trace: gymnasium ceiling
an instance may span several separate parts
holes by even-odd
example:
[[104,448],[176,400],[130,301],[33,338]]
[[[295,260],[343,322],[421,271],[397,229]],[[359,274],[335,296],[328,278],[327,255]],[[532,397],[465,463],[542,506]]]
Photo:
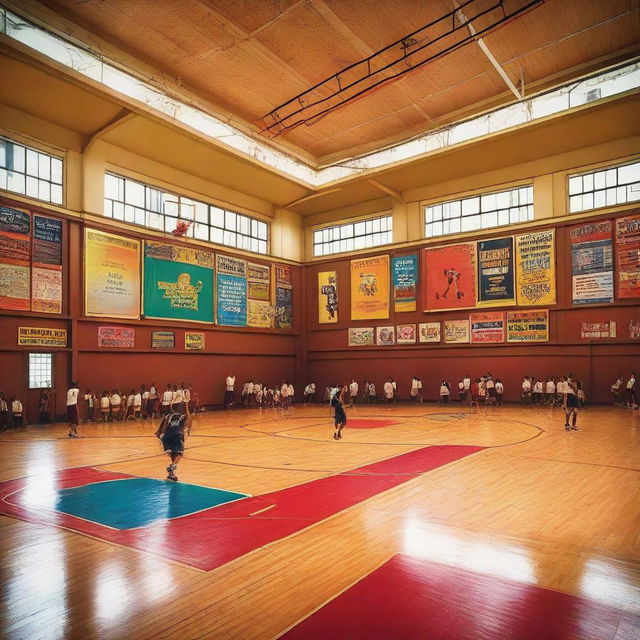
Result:
[[[321,165],[380,147],[517,99],[516,92],[529,94],[640,52],[640,0],[79,0],[43,0],[39,3],[90,33],[92,47],[108,41],[124,54],[157,70],[163,77],[268,136],[278,133],[278,126],[264,133],[265,126],[274,124],[274,117],[264,117],[278,107],[278,118],[289,114],[293,106],[280,106],[344,69],[462,6],[461,10],[371,60],[372,70],[391,63],[391,67],[351,89],[351,93],[393,73],[414,69],[315,120],[281,132],[276,141],[293,148]],[[302,97],[305,105],[320,96],[326,98],[338,89],[337,79]],[[370,73],[361,66],[341,75],[343,85]],[[416,63],[468,40],[466,44],[419,67]],[[285,122],[289,126],[313,115],[313,108]],[[480,42],[471,38],[469,23],[477,33],[489,28]],[[402,57],[425,45],[424,50],[406,58]],[[339,96],[323,104],[335,107]]]
[[[135,71],[235,123],[259,132],[269,111],[334,74],[453,9],[453,0],[41,0],[1,1],[26,17],[87,44],[91,50]],[[339,187],[317,190],[143,111],[123,98],[87,82],[0,37],[0,103],[80,134],[79,148],[96,137],[188,172],[306,215],[363,202],[390,198],[429,183],[454,178],[473,164],[475,173],[512,162],[524,161],[638,133],[637,94],[623,100],[619,107],[609,103],[561,116],[561,122],[539,123],[486,144],[471,144],[463,160],[455,149],[342,181]],[[390,144],[517,100],[514,92],[531,93],[640,55],[640,0],[546,0],[483,36],[482,44],[475,40],[333,111],[317,121],[296,127],[264,142],[288,147],[315,167]],[[469,18],[499,0],[456,0]],[[505,12],[524,7],[532,0],[504,0]],[[614,113],[610,131],[600,127],[599,113]],[[477,32],[483,27],[481,18],[473,21]],[[458,30],[468,34],[468,23]]]

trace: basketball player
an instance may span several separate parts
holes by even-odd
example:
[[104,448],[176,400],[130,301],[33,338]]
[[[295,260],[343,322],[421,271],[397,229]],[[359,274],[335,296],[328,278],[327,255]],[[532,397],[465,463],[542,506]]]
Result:
[[347,422],[346,411],[345,413],[344,406],[345,397],[349,392],[349,386],[345,384],[341,387],[339,391],[332,396],[331,403],[335,411],[335,431],[333,436],[335,440],[341,439],[341,432]]
[[77,427],[79,422],[79,414],[77,402],[78,402],[79,390],[77,382],[73,381],[67,393],[67,413],[69,428],[68,438],[78,438],[79,436],[77,431]]
[[565,430],[578,430],[576,424],[579,405],[579,399],[577,393],[580,383],[572,380],[566,382],[564,387],[565,397],[564,407],[565,411]]
[[188,415],[175,412],[171,412],[163,418],[158,429],[155,434],[162,442],[164,450],[170,457],[171,463],[166,469],[168,473],[167,480],[177,481],[178,477],[174,474],[179,462],[184,454],[184,446],[185,434],[190,435],[191,419]]

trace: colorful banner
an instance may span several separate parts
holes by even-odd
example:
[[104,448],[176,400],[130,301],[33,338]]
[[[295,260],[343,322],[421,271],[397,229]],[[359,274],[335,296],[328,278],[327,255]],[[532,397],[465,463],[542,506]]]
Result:
[[264,328],[273,328],[274,324],[274,311],[273,307],[269,302],[258,300],[254,300],[248,299],[247,316],[247,323],[249,327]]
[[282,264],[275,264],[276,274],[276,283],[280,285],[287,285],[292,286],[292,270],[290,265]]
[[216,269],[218,273],[223,273],[239,277],[246,278],[247,274],[247,262],[244,260],[221,254],[216,254]]
[[518,305],[529,306],[543,305],[548,306],[556,303],[555,252],[555,230],[551,229],[539,232],[516,236],[516,266],[517,300]]
[[368,327],[364,328],[348,328],[348,346],[370,346],[374,345],[374,327]]
[[471,343],[503,343],[505,340],[505,320],[503,312],[487,312],[483,313],[471,313],[469,319],[471,327]]
[[120,348],[133,348],[135,345],[135,329],[126,327],[108,326],[99,326],[97,330],[97,343],[98,347],[107,348],[113,347]]
[[337,276],[336,271],[318,272],[318,321],[320,324],[327,323],[338,323],[338,299]]
[[390,346],[395,344],[395,331],[394,326],[385,326],[381,327],[376,327],[376,344],[379,346]]
[[149,241],[144,242],[144,315],[148,318],[179,320],[213,323],[214,319],[213,301],[214,297],[214,253],[170,244]]
[[351,260],[351,320],[372,319],[383,319],[389,317],[389,255],[381,255]]
[[549,339],[549,314],[548,310],[529,310],[525,311],[511,311],[507,312],[507,342],[525,343],[526,342],[547,342]]
[[615,320],[610,322],[582,323],[581,330],[581,339],[608,339],[617,337],[617,324]]
[[34,266],[32,270],[31,307],[32,311],[58,314],[62,313],[62,271],[60,270],[43,268]]
[[573,227],[569,231],[571,249],[572,271],[572,299],[574,305],[605,303],[611,303],[614,299],[612,221],[601,221]]
[[293,326],[293,313],[292,290],[290,285],[286,286],[276,286],[275,303],[275,316],[274,323],[276,328],[281,329],[291,329]]
[[175,332],[171,331],[152,331],[151,336],[151,347],[157,349],[175,349]]
[[515,289],[513,241],[512,236],[487,240],[477,241],[478,281],[478,306],[502,306],[515,304]]
[[0,309],[28,311],[30,308],[30,270],[29,266],[9,264],[0,262]]
[[203,351],[205,348],[205,333],[199,333],[185,332],[184,336],[185,346],[185,350],[192,350]]
[[394,292],[394,308],[396,312],[407,312],[416,310],[416,295],[418,260],[418,255],[414,255],[400,256],[392,258],[392,273]]
[[465,319],[466,320],[444,320],[444,343],[469,343],[470,339],[469,332],[469,320]]
[[397,344],[416,344],[416,324],[403,324],[396,326],[396,340]]
[[248,262],[247,267],[247,296],[249,300],[256,300],[270,303],[271,299],[271,266],[258,264]]
[[62,265],[62,221],[38,215],[34,215],[32,261],[40,265],[48,264],[51,265]]
[[640,320],[633,319],[629,321],[629,339],[640,339]]
[[246,278],[224,273],[218,273],[216,290],[217,300],[217,324],[225,326],[241,326],[243,327],[247,325],[247,283]]
[[440,343],[441,339],[441,322],[428,322],[418,324],[418,334],[420,343]]
[[67,329],[62,329],[31,327],[18,327],[18,346],[66,347],[67,345]]
[[472,308],[476,308],[476,274],[475,270],[476,258],[475,243],[471,242],[434,248],[423,248],[422,272],[423,302],[424,311],[435,311]]
[[11,310],[29,311],[31,307],[30,300],[31,217],[28,212],[5,206],[0,206],[0,308]]
[[140,241],[91,229],[85,227],[84,249],[85,315],[90,316],[138,319],[140,314]]
[[640,216],[616,219],[616,247],[617,263],[618,299],[640,298]]

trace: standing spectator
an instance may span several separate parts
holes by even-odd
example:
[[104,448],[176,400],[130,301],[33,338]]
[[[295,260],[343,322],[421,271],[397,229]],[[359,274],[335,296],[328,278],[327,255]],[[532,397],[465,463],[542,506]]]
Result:
[[120,414],[121,398],[118,392],[118,390],[114,389],[110,397],[110,405],[111,409],[110,416],[111,421],[120,420]]
[[522,383],[522,396],[521,396],[523,404],[531,404],[531,394],[532,390],[531,379],[529,376],[525,376]]
[[289,404],[289,385],[287,380],[284,380],[281,386],[279,395],[281,404],[283,408],[287,408]]
[[85,421],[95,422],[95,406],[97,402],[97,399],[95,395],[91,390],[92,389],[87,389],[84,395],[84,399],[86,404],[86,417]]
[[421,404],[423,403],[423,386],[422,382],[420,378],[417,378],[417,390],[416,401]]
[[183,388],[183,397],[184,413],[188,415],[191,413],[191,384],[186,384]]
[[314,401],[315,391],[315,383],[311,382],[307,384],[304,390],[304,402],[309,403]]
[[500,379],[497,379],[495,383],[496,398],[497,404],[498,406],[502,407],[503,405],[503,398],[504,388],[503,384]]
[[50,420],[50,412],[49,405],[50,403],[48,390],[43,389],[40,396],[39,403],[39,418],[38,420],[39,424],[48,424]]
[[490,373],[486,377],[485,381],[486,395],[486,405],[493,405],[496,403],[496,399],[497,395],[495,383]]
[[104,390],[102,394],[100,401],[100,406],[102,417],[102,422],[107,422],[110,418],[109,413],[110,415],[110,400],[108,391]]
[[79,421],[78,400],[79,392],[78,383],[73,380],[67,394],[67,417],[69,425],[69,431],[68,438],[78,438],[77,428]]
[[384,394],[387,404],[391,404],[394,399],[394,387],[391,378],[388,378],[384,384],[383,391],[384,389]]
[[4,393],[0,392],[0,431],[4,431],[8,428],[9,420],[9,414],[8,405]]
[[229,409],[233,405],[234,399],[234,389],[236,378],[233,372],[226,378],[225,385],[224,408]]
[[460,403],[463,404],[465,401],[466,395],[466,391],[464,385],[464,379],[462,378],[461,377],[458,383],[458,394],[459,394],[458,398]]
[[159,400],[157,387],[153,381],[150,386],[147,407],[147,415],[152,418],[156,418],[157,416]]
[[636,386],[636,381],[635,374],[636,373],[632,372],[628,381],[626,385],[627,405],[634,409],[638,409],[635,386]]
[[288,405],[290,406],[294,403],[295,392],[293,384],[289,383],[287,391],[288,391]]
[[555,401],[556,386],[555,379],[551,378],[547,378],[545,385],[545,404],[552,406],[554,405]]
[[393,389],[393,399],[395,404],[397,404],[398,396],[398,390],[397,383],[394,378],[390,378],[391,381]]
[[173,393],[170,384],[167,384],[166,389],[163,393],[162,397],[161,406],[162,407],[161,411],[163,416],[165,416],[171,413],[171,407],[173,399]]
[[368,389],[368,402],[371,403],[376,403],[377,399],[377,394],[376,390],[375,383],[371,381],[369,384]]
[[182,414],[184,413],[184,401],[182,385],[178,387],[174,384],[172,399],[172,411]]
[[442,380],[440,384],[440,392],[439,390],[440,395],[441,403],[445,404],[449,403],[450,393],[449,383],[444,380]]
[[141,412],[142,408],[142,395],[141,391],[134,394],[133,405],[133,415],[132,413],[134,419],[142,419],[142,414]]
[[536,379],[533,385],[533,404],[543,404],[543,384],[542,380]]
[[11,405],[12,409],[13,426],[16,428],[18,427],[22,427],[24,423],[23,418],[23,407],[22,403],[17,396],[13,396]]
[[579,405],[579,402],[577,394],[577,385],[572,381],[567,381],[563,387],[565,395],[565,400],[563,404],[565,411],[565,430],[579,430],[576,424]]
[[463,379],[463,386],[465,394],[465,404],[469,404],[471,407],[472,403],[471,382],[470,374],[466,374]]
[[125,421],[127,409],[127,405],[128,397],[125,392],[121,390],[120,393],[121,402],[120,403],[120,419]]
[[352,379],[352,380],[349,386],[349,393],[351,405],[353,407],[356,403],[359,386],[355,379]]
[[125,421],[129,419],[135,419],[134,412],[135,390],[131,389],[129,394],[127,395],[126,410],[125,408],[124,419]]

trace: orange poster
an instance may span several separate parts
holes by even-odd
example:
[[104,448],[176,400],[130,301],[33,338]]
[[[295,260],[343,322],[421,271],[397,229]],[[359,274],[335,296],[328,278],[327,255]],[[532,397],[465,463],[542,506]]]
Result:
[[390,288],[389,271],[389,255],[381,255],[352,260],[351,265],[351,320],[368,319],[384,319],[389,317],[389,292]]
[[471,242],[432,248],[423,248],[422,273],[424,311],[433,311],[467,309],[476,307],[476,252],[475,243]]

